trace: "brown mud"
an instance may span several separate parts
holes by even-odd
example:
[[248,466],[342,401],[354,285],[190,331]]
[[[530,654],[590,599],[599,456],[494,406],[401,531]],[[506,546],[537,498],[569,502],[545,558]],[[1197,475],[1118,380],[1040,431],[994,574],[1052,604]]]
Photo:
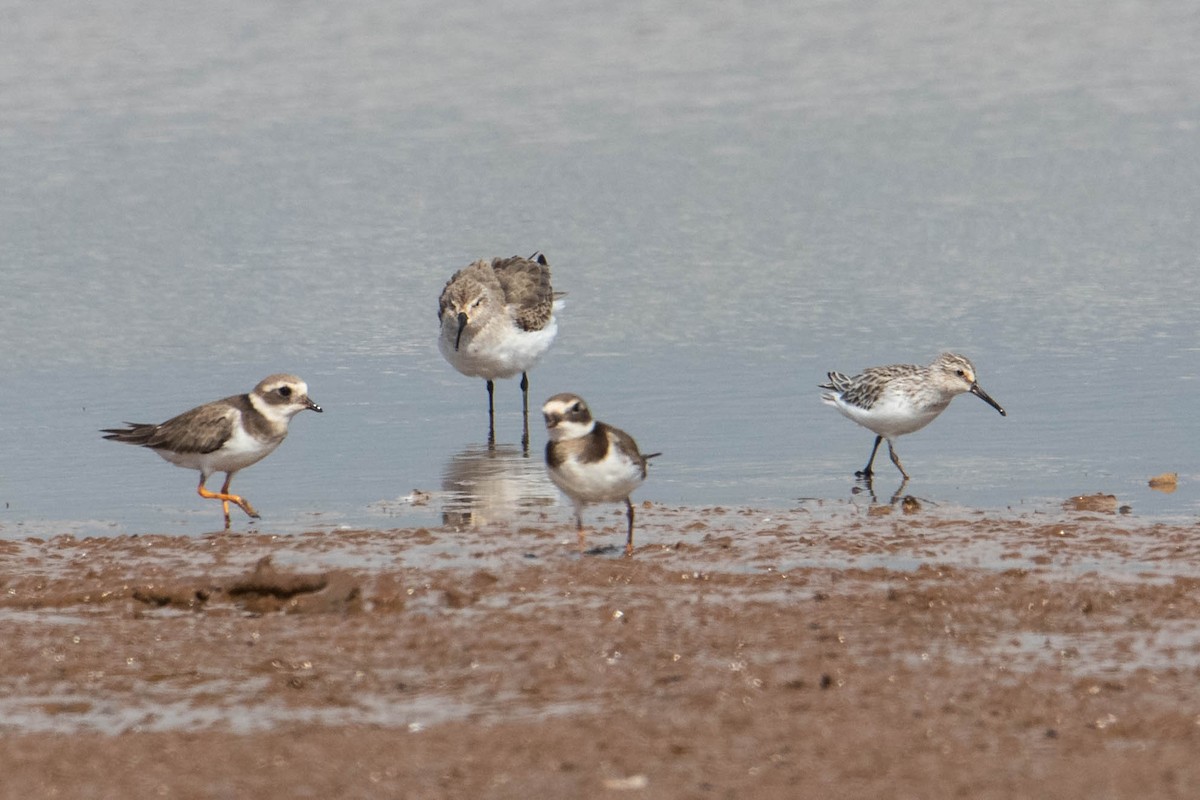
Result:
[[84,797],[829,798],[1196,797],[1200,769],[1200,526],[1089,512],[1013,515],[930,509],[918,502],[865,509],[743,510],[640,507],[636,554],[623,559],[622,515],[592,512],[600,527],[582,554],[564,518],[538,510],[507,526],[472,530],[323,531],[293,536],[232,532],[196,538],[163,536],[0,540],[0,798]]

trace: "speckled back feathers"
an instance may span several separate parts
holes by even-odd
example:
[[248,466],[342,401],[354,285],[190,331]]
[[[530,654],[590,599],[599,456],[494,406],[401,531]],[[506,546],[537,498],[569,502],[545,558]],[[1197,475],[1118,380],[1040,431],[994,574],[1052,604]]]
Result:
[[476,300],[490,298],[502,306],[508,307],[518,327],[526,331],[539,331],[548,324],[552,316],[554,298],[549,265],[544,255],[536,252],[531,259],[515,256],[505,258],[481,259],[454,273],[445,286],[439,299],[439,320],[447,313],[454,313],[469,308]]

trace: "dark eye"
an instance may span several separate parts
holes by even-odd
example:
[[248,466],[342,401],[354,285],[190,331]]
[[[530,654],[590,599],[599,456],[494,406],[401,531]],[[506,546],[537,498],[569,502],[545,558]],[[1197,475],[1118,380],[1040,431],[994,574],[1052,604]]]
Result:
[[965,371],[961,369],[957,369],[956,371],[956,375],[960,377],[965,377]]
[[283,386],[279,388],[278,393],[283,397],[290,397],[292,393],[292,389],[288,386]]

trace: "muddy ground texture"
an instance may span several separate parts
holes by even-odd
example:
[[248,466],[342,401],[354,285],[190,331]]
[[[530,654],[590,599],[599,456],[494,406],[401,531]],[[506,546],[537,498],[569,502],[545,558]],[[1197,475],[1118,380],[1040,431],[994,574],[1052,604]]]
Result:
[[785,512],[641,505],[636,553],[624,559],[620,510],[590,514],[599,527],[582,553],[561,514],[533,511],[512,524],[478,529],[341,530],[279,537],[262,531],[187,537],[50,538],[0,542],[0,797],[792,798],[1196,797],[1200,781],[1200,526],[1086,511],[1002,515],[927,509],[918,504],[879,508],[799,509]]

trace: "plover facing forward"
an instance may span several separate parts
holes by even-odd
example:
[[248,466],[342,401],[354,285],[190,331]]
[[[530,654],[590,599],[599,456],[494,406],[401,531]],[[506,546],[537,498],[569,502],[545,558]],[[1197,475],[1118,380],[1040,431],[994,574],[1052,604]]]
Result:
[[477,261],[456,272],[445,285],[439,299],[439,349],[452,366],[464,375],[485,378],[488,392],[489,441],[494,441],[494,380],[521,375],[524,424],[523,446],[528,447],[528,372],[548,349],[557,333],[557,323],[554,316],[556,296],[551,286],[549,265],[544,255],[536,253],[528,259],[516,256]]
[[[202,498],[222,500],[226,530],[230,527],[229,503],[236,504],[251,517],[258,518],[259,514],[245,498],[230,493],[230,484],[234,474],[268,456],[286,437],[290,420],[296,414],[306,409],[321,412],[321,408],[308,397],[308,388],[304,381],[294,375],[274,374],[262,380],[250,393],[232,396],[196,407],[160,424],[125,423],[127,428],[103,429],[104,439],[148,447],[176,466],[200,471],[199,493]],[[226,479],[219,493],[210,492],[204,485],[213,472],[226,472]]]
[[587,404],[576,394],[560,393],[548,399],[542,408],[549,437],[545,452],[547,470],[552,482],[570,498],[574,506],[580,547],[584,544],[582,509],[591,503],[623,501],[626,505],[628,525],[625,556],[633,553],[634,510],[629,497],[647,476],[647,461],[660,453],[642,454],[633,438],[623,431],[593,419]]
[[969,392],[979,397],[1006,417],[1006,411],[977,384],[974,365],[964,356],[943,352],[929,366],[907,365],[891,365],[864,369],[861,374],[852,377],[836,372],[827,373],[829,382],[819,386],[830,391],[822,394],[822,400],[850,419],[875,433],[876,437],[868,464],[855,475],[871,478],[874,458],[881,441],[887,440],[890,457],[906,482],[909,478],[894,449],[894,438],[924,428],[943,411],[955,396]]

